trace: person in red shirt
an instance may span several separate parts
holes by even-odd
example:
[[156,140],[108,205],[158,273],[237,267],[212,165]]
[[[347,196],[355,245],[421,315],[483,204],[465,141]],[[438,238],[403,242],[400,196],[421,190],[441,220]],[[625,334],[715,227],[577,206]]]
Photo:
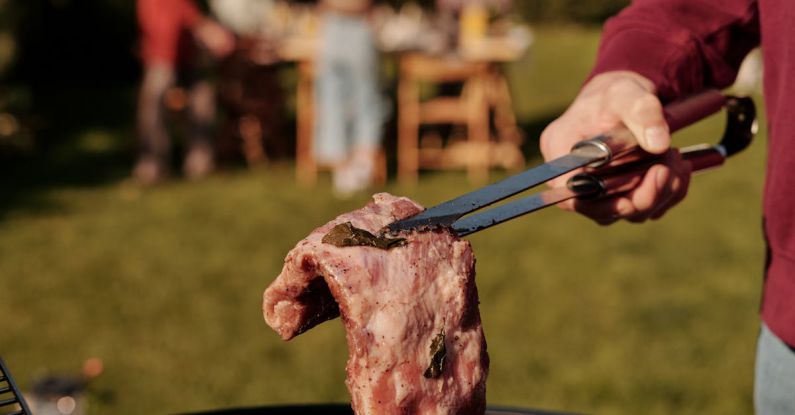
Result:
[[[668,163],[650,168],[641,183],[626,195],[595,201],[574,201],[563,204],[562,208],[579,212],[604,225],[623,220],[638,222],[659,218],[685,197],[690,177],[690,167],[676,152],[670,151],[670,135],[661,110],[663,103],[708,87],[724,88],[731,84],[745,55],[760,43],[764,54],[764,91],[768,120],[769,142],[767,170],[763,204],[765,236],[768,252],[761,309],[762,323],[757,348],[754,400],[757,414],[795,414],[795,104],[795,2],[788,0],[637,0],[606,24],[595,67],[580,93],[564,114],[548,126],[542,135],[540,146],[546,160],[566,154],[574,142],[624,124],[633,132],[642,148],[652,153],[668,153]],[[557,187],[563,184],[563,177],[552,184]]]
[[[165,124],[165,111],[163,100],[166,91],[176,83],[178,73],[185,74],[193,70],[197,49],[207,50],[213,57],[224,57],[233,51],[235,39],[227,30],[202,14],[191,0],[137,0],[137,15],[141,38],[141,55],[144,66],[144,73],[139,95],[137,124],[139,147],[139,155],[132,175],[143,184],[154,183],[167,175],[171,144]],[[183,168],[189,178],[200,177],[210,172],[214,166],[210,127],[214,114],[214,90],[206,80],[192,79],[188,96],[188,104],[190,124],[188,151]]]

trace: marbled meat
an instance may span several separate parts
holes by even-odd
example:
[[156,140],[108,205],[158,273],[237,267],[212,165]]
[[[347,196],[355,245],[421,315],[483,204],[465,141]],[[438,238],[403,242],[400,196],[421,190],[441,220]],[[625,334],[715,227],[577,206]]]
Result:
[[287,254],[282,272],[264,292],[263,309],[266,322],[284,339],[288,340],[324,321],[340,316],[346,329],[349,352],[346,383],[352,398],[353,409],[357,415],[389,414],[458,415],[485,413],[485,387],[489,364],[478,306],[478,296],[475,284],[475,261],[470,244],[446,230],[419,232],[403,235],[406,241],[385,249],[371,246],[338,246],[323,242],[323,237],[338,225],[350,223],[354,227],[377,235],[387,224],[419,213],[423,208],[409,199],[382,193],[373,196],[373,200],[364,208],[344,214],[314,231]]

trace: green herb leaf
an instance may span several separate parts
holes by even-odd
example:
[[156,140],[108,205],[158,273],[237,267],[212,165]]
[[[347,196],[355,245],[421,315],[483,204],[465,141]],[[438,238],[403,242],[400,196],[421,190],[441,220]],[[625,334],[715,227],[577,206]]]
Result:
[[437,378],[442,375],[446,355],[445,340],[443,329],[433,340],[430,347],[430,351],[431,361],[428,367],[424,373],[424,377],[429,378]]
[[362,246],[369,246],[387,250],[396,247],[405,245],[408,242],[403,238],[389,238],[385,236],[377,236],[365,230],[356,228],[349,222],[345,222],[338,225],[333,228],[322,238],[322,242],[326,243],[339,247]]

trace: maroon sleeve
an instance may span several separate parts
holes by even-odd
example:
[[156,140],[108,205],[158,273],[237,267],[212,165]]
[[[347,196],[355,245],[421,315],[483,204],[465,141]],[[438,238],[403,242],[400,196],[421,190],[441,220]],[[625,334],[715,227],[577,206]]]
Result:
[[597,62],[590,77],[604,72],[618,70],[630,70],[645,76],[655,83],[658,95],[665,101],[708,87],[722,88],[731,85],[744,56],[760,42],[757,0],[636,0],[618,15],[610,19],[606,24],[599,50]]

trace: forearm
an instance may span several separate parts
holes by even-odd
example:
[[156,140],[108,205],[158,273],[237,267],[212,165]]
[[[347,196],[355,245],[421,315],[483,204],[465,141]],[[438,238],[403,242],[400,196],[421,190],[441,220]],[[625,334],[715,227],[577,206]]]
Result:
[[759,43],[759,29],[757,5],[755,0],[636,0],[633,4],[606,24],[596,64],[590,78],[601,73],[619,70],[631,71],[639,74],[653,82],[660,97],[667,100],[707,87],[726,87],[732,83],[743,57]]

